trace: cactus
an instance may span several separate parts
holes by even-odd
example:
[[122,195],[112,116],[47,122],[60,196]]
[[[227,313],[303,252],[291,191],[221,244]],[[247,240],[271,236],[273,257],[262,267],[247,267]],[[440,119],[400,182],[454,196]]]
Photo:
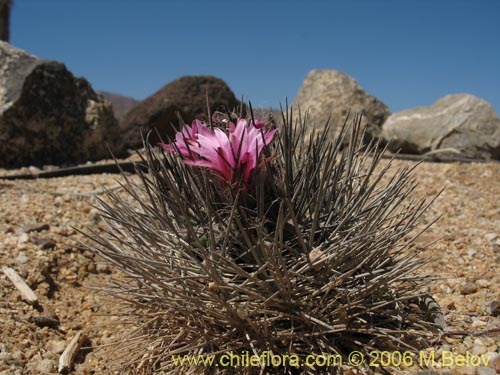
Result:
[[[113,191],[100,201],[101,216],[108,229],[100,232],[89,230],[89,247],[117,266],[124,276],[106,289],[124,302],[118,315],[136,328],[125,335],[117,347],[124,354],[116,362],[132,373],[262,373],[295,374],[336,373],[338,368],[285,365],[238,368],[227,366],[175,365],[174,356],[204,355],[219,359],[226,353],[246,353],[258,355],[266,351],[275,355],[295,354],[302,362],[307,355],[337,355],[344,359],[354,350],[367,354],[371,350],[415,350],[424,345],[438,327],[427,318],[428,311],[418,308],[418,301],[431,277],[414,272],[429,260],[418,255],[422,249],[412,246],[417,236],[429,226],[417,231],[419,220],[432,201],[415,200],[410,196],[415,187],[412,166],[397,170],[385,185],[380,182],[390,169],[391,161],[383,167],[378,166],[384,151],[375,142],[364,146],[359,114],[348,117],[337,140],[330,142],[325,134],[313,132],[306,140],[307,115],[294,122],[291,110],[286,109],[279,122],[270,117],[267,130],[261,121],[247,121],[248,132],[268,132],[264,147],[254,146],[255,167],[239,173],[242,146],[236,147],[231,173],[220,174],[203,156],[202,142],[193,129],[184,128],[189,137],[179,136],[172,144],[158,148],[145,143],[146,151],[137,167],[137,179],[123,175],[124,194]],[[236,128],[231,117],[218,116],[202,132],[225,133],[229,141]]]

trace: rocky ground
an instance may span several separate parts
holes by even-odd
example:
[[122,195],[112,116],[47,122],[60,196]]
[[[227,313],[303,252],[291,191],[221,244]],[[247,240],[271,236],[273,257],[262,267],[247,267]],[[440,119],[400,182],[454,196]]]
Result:
[[[77,355],[71,374],[109,374],[116,373],[107,368],[108,359],[98,350],[123,330],[102,324],[113,319],[105,316],[111,307],[92,287],[110,281],[117,271],[80,246],[78,242],[86,240],[76,229],[99,228],[102,224],[93,206],[105,187],[118,188],[117,175],[90,175],[36,180],[0,181],[0,265],[12,268],[22,277],[38,296],[39,302],[35,307],[26,303],[8,278],[0,271],[0,375],[57,373],[58,361],[63,350],[78,333],[82,331],[82,348]],[[436,258],[424,272],[430,271],[441,278],[431,286],[431,292],[443,308],[447,322],[454,334],[443,337],[429,352],[436,349],[436,361],[444,351],[467,355],[487,354],[492,360],[490,367],[460,366],[435,370],[442,373],[492,375],[500,371],[500,316],[500,163],[470,164],[423,163],[415,172],[419,184],[416,195],[430,197],[436,194],[442,187],[446,188],[424,218],[424,223],[439,215],[443,216],[419,241],[418,245],[437,240],[424,254]],[[409,161],[395,161],[395,167],[414,163]],[[0,176],[13,172],[2,170]],[[457,331],[468,331],[468,336]],[[405,373],[417,371],[405,369]]]

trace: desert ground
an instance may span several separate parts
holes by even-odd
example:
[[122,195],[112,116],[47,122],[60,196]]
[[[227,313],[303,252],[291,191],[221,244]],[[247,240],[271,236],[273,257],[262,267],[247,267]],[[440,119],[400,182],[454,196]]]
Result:
[[[37,306],[28,304],[4,273],[0,271],[0,375],[58,373],[58,360],[65,348],[76,335],[81,332],[81,347],[74,360],[70,374],[114,374],[118,372],[108,367],[109,360],[101,348],[127,329],[104,323],[113,323],[113,319],[105,315],[120,306],[118,301],[111,302],[94,288],[111,280],[119,271],[104,262],[94,254],[82,248],[80,242],[87,241],[76,229],[85,230],[89,226],[97,228],[103,225],[94,207],[97,197],[103,197],[103,188],[119,189],[120,175],[103,174],[45,179],[0,181],[0,266],[12,268],[33,290],[39,301]],[[446,351],[461,354],[487,355],[494,361],[488,366],[456,366],[431,369],[439,373],[482,375],[500,373],[500,310],[500,163],[438,163],[424,162],[414,172],[418,183],[415,196],[431,198],[443,188],[445,189],[423,218],[422,226],[437,216],[442,216],[418,241],[417,246],[436,241],[420,255],[434,259],[427,267],[417,272],[431,273],[439,277],[438,281],[429,286],[431,293],[441,306],[451,333],[436,338],[436,344],[427,351],[436,350],[436,360]],[[389,373],[416,373],[418,368],[391,369]],[[415,163],[411,161],[396,160],[392,169]],[[0,170],[0,176],[27,171]],[[382,167],[388,161],[382,160]]]

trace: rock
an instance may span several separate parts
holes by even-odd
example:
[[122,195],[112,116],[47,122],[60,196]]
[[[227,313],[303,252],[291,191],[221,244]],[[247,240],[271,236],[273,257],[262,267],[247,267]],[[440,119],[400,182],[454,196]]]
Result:
[[485,235],[485,239],[489,242],[491,242],[495,240],[498,236],[498,234],[494,232],[490,232]]
[[59,326],[60,322],[58,317],[54,310],[49,305],[45,305],[42,312],[38,315],[29,317],[29,321],[30,321],[40,327],[45,327],[56,328]]
[[103,91],[98,92],[111,103],[115,116],[119,121],[122,120],[125,114],[139,103],[139,101],[135,99],[117,94]]
[[[141,131],[145,138],[150,130],[157,129],[161,137],[165,141],[175,133],[174,128],[179,128],[179,114],[186,123],[190,124],[194,118],[207,120],[207,94],[210,105],[211,112],[218,110],[224,111],[224,107],[230,110],[239,106],[239,102],[231,90],[224,81],[212,76],[184,76],[167,84],[158,91],[141,102],[127,113],[120,125],[124,132],[124,141],[127,147],[132,148],[142,147]],[[158,140],[157,134],[151,134],[150,143],[155,144]]]
[[97,263],[95,267],[95,271],[98,273],[103,273],[107,274],[111,273],[111,269],[109,265],[105,263]]
[[464,295],[472,294],[476,292],[477,292],[478,288],[476,284],[473,282],[466,282],[460,286],[460,293]]
[[18,243],[21,244],[26,243],[29,239],[29,237],[27,233],[21,233],[21,234],[18,238]]
[[453,373],[457,375],[476,375],[477,373],[477,367],[473,366],[465,365],[467,366],[458,366],[455,368],[454,369]]
[[54,361],[49,359],[41,359],[43,360],[39,361],[36,367],[36,370],[40,372],[42,374],[48,374],[53,372],[54,370]]
[[487,351],[488,351],[486,346],[481,344],[475,344],[472,348],[471,352],[475,355],[481,355],[487,353]]
[[116,154],[120,154],[119,129],[117,122],[113,115],[111,104],[100,95],[96,94],[88,82],[82,78],[75,78],[67,69],[64,64],[54,61],[40,59],[4,42],[0,42],[0,144],[0,168],[25,166],[62,165],[109,157],[109,148]]
[[495,369],[488,367],[477,367],[477,375],[496,375],[496,373]]
[[56,243],[52,239],[46,238],[34,238],[33,241],[34,244],[38,246],[42,249],[45,250],[53,249],[56,247]]
[[49,224],[35,223],[31,224],[29,224],[22,226],[21,231],[24,233],[40,232],[45,230],[49,230],[50,227]]
[[66,347],[66,341],[64,340],[51,340],[47,342],[46,347],[47,350],[55,354],[61,354],[64,350]]
[[496,370],[496,372],[500,374],[500,354],[496,353],[492,353],[492,354],[490,357],[491,359],[488,365],[488,367],[492,368]]
[[422,154],[433,151],[444,150],[436,153],[436,158],[454,156],[469,158],[492,159],[500,159],[500,120],[492,107],[485,101],[474,96],[466,94],[447,95],[429,107],[422,107],[403,111],[391,115],[383,125],[382,136],[389,144],[389,149],[394,152],[399,150],[403,153],[416,154]]
[[299,109],[303,113],[307,111],[311,126],[322,129],[330,117],[330,135],[332,139],[339,131],[344,122],[349,111],[361,111],[363,115],[362,123],[367,131],[365,142],[380,136],[381,126],[390,114],[388,107],[382,102],[373,96],[366,93],[353,78],[344,73],[333,70],[312,70],[305,79],[292,105],[295,110]]
[[11,360],[12,357],[10,353],[8,352],[0,351],[0,362],[6,362],[10,360]]
[[490,302],[487,307],[486,309],[487,313],[493,316],[498,317],[500,316],[500,301],[496,300]]
[[25,263],[29,262],[29,258],[23,253],[20,254],[20,255],[16,257],[16,263],[21,264],[27,264]]

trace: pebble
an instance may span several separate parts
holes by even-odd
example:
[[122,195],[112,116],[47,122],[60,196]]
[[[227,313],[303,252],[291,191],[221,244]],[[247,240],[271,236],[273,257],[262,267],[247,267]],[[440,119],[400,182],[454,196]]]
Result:
[[18,361],[22,360],[23,359],[23,355],[22,351],[18,350],[12,352],[11,357],[13,360]]
[[12,359],[12,357],[11,353],[7,352],[0,352],[0,362],[4,362],[8,361]]
[[459,375],[476,375],[477,373],[477,367],[473,366],[458,366],[453,370],[454,374]]
[[29,173],[36,176],[40,174],[43,171],[39,168],[34,166],[29,166],[28,169]]
[[46,349],[51,352],[57,354],[61,354],[64,350],[66,346],[66,341],[64,340],[49,340],[46,345]]
[[490,233],[489,233],[485,235],[485,239],[489,242],[491,242],[497,238],[498,237],[497,233],[492,232]]
[[27,233],[21,233],[23,234],[19,235],[18,239],[18,243],[21,244],[28,242],[29,238],[29,237]]
[[39,239],[37,238],[33,240],[33,243],[38,246],[42,249],[44,250],[53,249],[56,247],[56,243],[52,240],[47,238],[43,238]]
[[58,196],[54,198],[54,204],[56,207],[60,207],[62,205],[63,201],[61,197],[59,196]]
[[45,230],[49,230],[50,228],[49,224],[33,223],[34,224],[29,224],[22,226],[21,230],[23,233],[40,232]]
[[491,315],[496,317],[500,316],[500,301],[496,300],[490,302],[487,307],[486,310],[487,313]]
[[477,375],[496,375],[496,373],[495,369],[488,367],[478,367],[477,370]]
[[101,273],[111,273],[111,270],[108,264],[102,263],[97,263],[95,267],[96,272]]
[[473,346],[472,350],[472,354],[477,355],[479,355],[487,353],[488,350],[486,346],[485,345],[477,344]]
[[40,373],[44,374],[48,374],[53,372],[54,370],[54,361],[49,359],[43,359],[37,364],[36,368]]
[[29,260],[29,258],[24,254],[26,253],[22,253],[17,257],[16,258],[16,263],[20,264],[24,264],[28,262]]
[[497,372],[498,373],[500,374],[500,354],[498,353],[489,353],[491,358],[489,364],[488,362],[488,367],[495,369]]
[[475,282],[466,282],[460,286],[460,293],[464,295],[468,295],[477,292],[478,288]]

